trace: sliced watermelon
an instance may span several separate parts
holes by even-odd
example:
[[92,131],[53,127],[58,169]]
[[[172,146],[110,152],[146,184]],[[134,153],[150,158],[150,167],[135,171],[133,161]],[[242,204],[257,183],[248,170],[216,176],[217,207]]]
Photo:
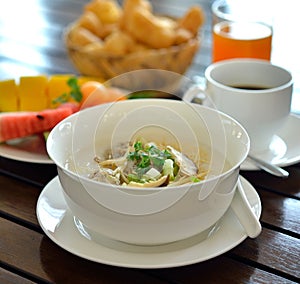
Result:
[[0,113],[0,143],[11,139],[20,138],[50,130],[58,123],[65,118],[72,114],[75,110],[71,107],[66,106],[55,109],[47,109],[42,111],[36,112],[12,112]]

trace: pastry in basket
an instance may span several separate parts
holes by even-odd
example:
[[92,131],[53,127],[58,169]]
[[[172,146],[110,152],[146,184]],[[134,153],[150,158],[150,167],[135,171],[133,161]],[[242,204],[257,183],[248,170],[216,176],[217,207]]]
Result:
[[[79,19],[68,28],[65,37],[68,53],[76,68],[85,75],[98,76],[108,79],[125,72],[144,68],[161,69],[172,71],[183,74],[189,66],[200,45],[199,31],[204,22],[204,14],[201,6],[193,6],[188,9],[182,17],[176,18],[156,14],[150,2],[146,0],[125,0],[122,7],[115,1],[111,0],[93,0],[85,6],[82,14]],[[177,65],[172,62],[176,57]]]

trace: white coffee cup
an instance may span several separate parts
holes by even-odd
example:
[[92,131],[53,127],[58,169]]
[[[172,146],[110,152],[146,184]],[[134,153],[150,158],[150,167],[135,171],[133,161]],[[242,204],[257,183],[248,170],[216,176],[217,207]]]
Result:
[[252,59],[232,59],[218,62],[208,66],[205,72],[205,77],[206,85],[203,91],[206,96],[211,99],[210,102],[214,107],[239,121],[246,129],[250,137],[251,145],[250,149],[251,153],[267,151],[272,139],[279,129],[283,127],[290,113],[293,85],[293,81],[291,73],[283,68],[272,64],[268,61]]

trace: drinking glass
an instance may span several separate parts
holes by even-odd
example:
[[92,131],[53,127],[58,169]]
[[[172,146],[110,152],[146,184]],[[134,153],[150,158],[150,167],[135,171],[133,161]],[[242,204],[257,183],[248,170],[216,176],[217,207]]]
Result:
[[212,4],[213,24],[213,42],[212,61],[214,62],[226,59],[239,58],[251,58],[269,60],[270,62],[271,57],[272,37],[273,33],[272,26],[272,17],[270,7],[265,0],[261,1],[254,0],[250,1],[232,0],[217,0]]

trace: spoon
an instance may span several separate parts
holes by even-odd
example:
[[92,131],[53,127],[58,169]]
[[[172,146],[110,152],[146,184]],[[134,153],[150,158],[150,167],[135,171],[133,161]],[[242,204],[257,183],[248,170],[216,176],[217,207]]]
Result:
[[245,193],[241,182],[239,178],[237,184],[237,189],[232,201],[231,206],[236,216],[250,238],[254,238],[258,236],[260,233],[262,229],[261,225],[258,219],[252,210],[252,209],[245,194]]
[[269,173],[278,177],[288,177],[290,173],[280,167],[264,161],[249,154],[248,157],[251,160],[260,168],[264,170]]

